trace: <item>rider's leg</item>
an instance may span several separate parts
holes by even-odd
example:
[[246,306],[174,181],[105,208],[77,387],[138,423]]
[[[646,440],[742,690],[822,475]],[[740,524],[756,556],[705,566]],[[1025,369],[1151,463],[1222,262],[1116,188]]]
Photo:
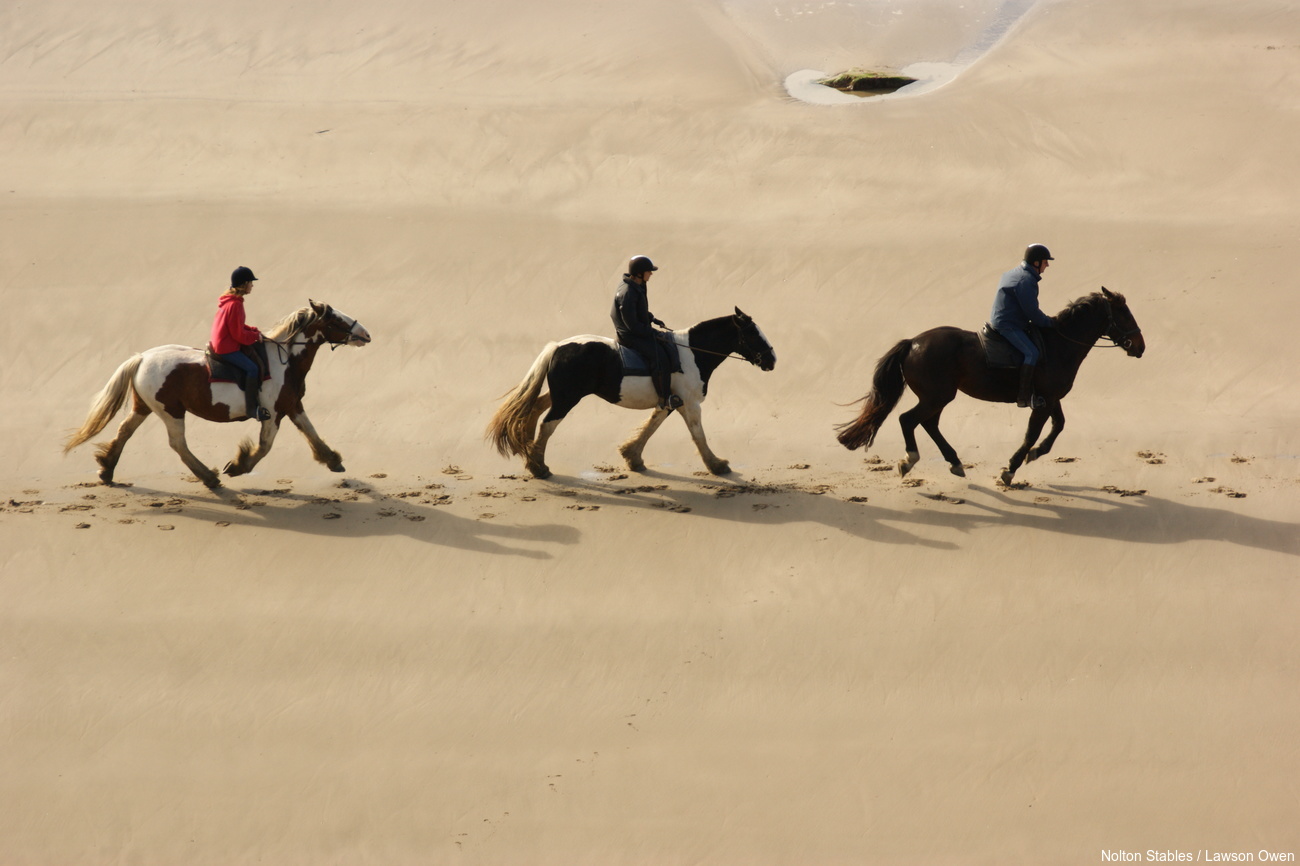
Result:
[[240,369],[245,374],[245,383],[244,388],[247,419],[257,418],[259,406],[258,400],[261,386],[261,371],[257,362],[240,351],[217,355],[220,359]]
[[1031,399],[1035,369],[1039,359],[1039,351],[1031,338],[1023,331],[1008,328],[999,332],[1023,354],[1023,360],[1020,375],[1017,400],[1017,407],[1029,407],[1033,401]]

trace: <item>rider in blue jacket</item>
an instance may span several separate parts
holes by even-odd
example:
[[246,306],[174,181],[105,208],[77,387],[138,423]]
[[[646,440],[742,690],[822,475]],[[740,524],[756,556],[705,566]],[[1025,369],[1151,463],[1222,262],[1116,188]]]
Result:
[[1041,396],[1031,396],[1035,367],[1039,360],[1039,350],[1027,332],[1031,324],[1043,328],[1054,327],[1054,320],[1040,310],[1038,284],[1050,261],[1054,260],[1047,247],[1041,244],[1032,244],[1027,248],[1021,265],[1005,273],[1001,278],[990,317],[990,324],[1023,354],[1017,405],[1021,407],[1033,406],[1038,409],[1046,404]]

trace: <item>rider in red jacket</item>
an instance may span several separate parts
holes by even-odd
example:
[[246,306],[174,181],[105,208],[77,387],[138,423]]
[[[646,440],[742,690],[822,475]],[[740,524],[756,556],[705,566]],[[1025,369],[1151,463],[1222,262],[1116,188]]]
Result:
[[232,273],[231,287],[219,297],[217,314],[212,326],[210,347],[213,355],[243,371],[246,375],[245,393],[248,418],[255,418],[260,421],[270,420],[271,414],[258,403],[262,377],[260,366],[252,357],[242,351],[243,347],[254,345],[263,339],[260,330],[245,323],[244,297],[252,291],[256,278],[250,268],[241,266]]

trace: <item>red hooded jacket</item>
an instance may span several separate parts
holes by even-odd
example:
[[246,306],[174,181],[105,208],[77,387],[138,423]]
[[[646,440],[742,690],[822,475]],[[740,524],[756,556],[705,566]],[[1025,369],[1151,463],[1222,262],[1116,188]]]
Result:
[[243,297],[227,293],[220,296],[218,303],[218,311],[212,327],[211,344],[213,351],[217,354],[224,354],[239,351],[242,346],[256,343],[261,337],[260,331],[256,328],[245,324],[245,315]]

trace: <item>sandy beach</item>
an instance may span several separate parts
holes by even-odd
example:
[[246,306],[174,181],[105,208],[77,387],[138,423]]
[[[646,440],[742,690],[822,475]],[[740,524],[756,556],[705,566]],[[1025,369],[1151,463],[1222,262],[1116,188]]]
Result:
[[[952,61],[997,5],[927,2],[829,5],[705,0],[252,3],[58,0],[0,10],[0,289],[12,323],[0,354],[0,737],[0,864],[694,864],[1103,863],[1116,854],[1300,854],[1300,631],[1300,309],[1294,272],[1300,257],[1300,5],[1293,2],[1041,1],[952,82],[916,97],[817,107],[789,97],[781,83],[797,69]],[[153,345],[205,345],[216,302],[236,264],[258,273],[248,319],[266,328],[314,298],[363,322],[374,342],[318,355],[303,403],[347,470],[328,472],[289,423],[257,470],[209,491],[182,465],[155,417],[128,444],[111,487],[99,483],[92,444],[63,455],[63,442],[118,364]],[[1063,406],[1068,425],[1050,455],[1021,468],[1011,489],[996,480],[1023,437],[1029,410],[960,397],[943,414],[943,432],[971,468],[957,479],[920,430],[921,462],[903,479],[896,414],[865,453],[834,441],[889,347],[936,325],[981,326],[998,282],[1029,242],[1047,242],[1056,257],[1040,288],[1049,315],[1102,286],[1124,295],[1146,338],[1143,358],[1094,349]],[[617,448],[645,416],[588,397],[558,428],[546,455],[554,477],[539,481],[483,441],[489,417],[549,340],[613,333],[609,303],[628,255],[652,255],[651,310],[675,329],[744,309],[776,348],[774,371],[727,360],[710,382],[703,427],[732,474],[709,475],[683,423],[671,416],[645,449],[646,472],[629,471]],[[255,425],[189,422],[189,447],[219,469]]]

